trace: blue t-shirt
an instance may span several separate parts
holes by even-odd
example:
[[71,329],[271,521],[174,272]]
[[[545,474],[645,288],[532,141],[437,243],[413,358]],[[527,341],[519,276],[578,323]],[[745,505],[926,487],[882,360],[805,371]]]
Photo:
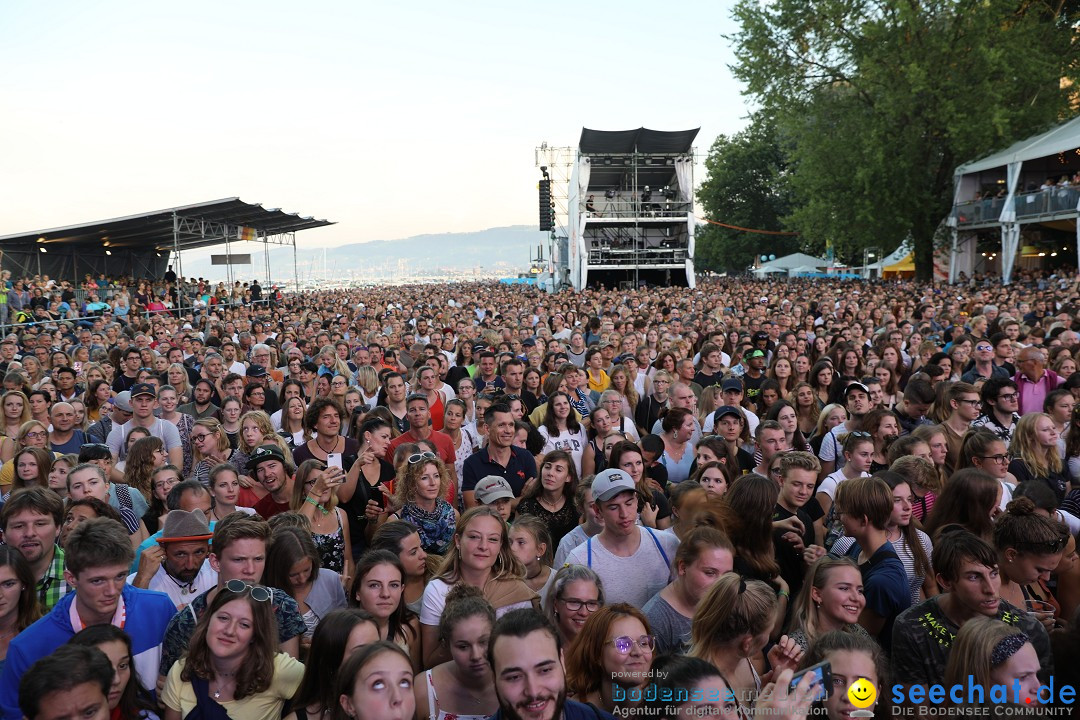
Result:
[[[867,561],[859,565],[863,580],[866,607],[885,619],[885,624],[877,639],[887,652],[891,646],[892,628],[897,616],[911,605],[911,598],[906,571],[894,548],[887,540]],[[853,543],[846,555],[857,562],[861,549],[857,543]]]

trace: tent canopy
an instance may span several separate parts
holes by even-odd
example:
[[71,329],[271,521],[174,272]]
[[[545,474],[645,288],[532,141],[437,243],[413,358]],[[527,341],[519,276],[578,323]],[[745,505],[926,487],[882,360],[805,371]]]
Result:
[[989,170],[1006,166],[1012,163],[1041,158],[1080,148],[1080,116],[1063,124],[1017,142],[1005,149],[978,160],[960,166],[954,171],[957,176]]
[[883,267],[882,272],[885,273],[902,273],[915,272],[914,257],[913,253],[910,253],[899,262]]
[[785,271],[795,268],[809,267],[814,269],[827,267],[830,264],[826,260],[814,257],[804,253],[794,253],[789,255],[769,261],[768,266],[774,267]]
[[786,273],[787,269],[771,266],[773,265],[767,265],[755,269],[751,272],[761,275],[779,273]]

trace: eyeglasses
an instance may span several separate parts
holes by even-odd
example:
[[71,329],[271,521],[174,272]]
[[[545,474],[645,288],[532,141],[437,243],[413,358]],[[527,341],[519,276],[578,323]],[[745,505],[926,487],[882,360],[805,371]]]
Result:
[[583,606],[589,613],[596,612],[601,606],[600,601],[587,601],[576,599],[560,599],[568,611],[572,612],[576,612],[582,609]]
[[242,594],[246,592],[250,593],[251,598],[257,602],[268,602],[272,598],[269,589],[260,585],[249,584],[237,579],[233,579],[226,582],[225,589],[233,593]]
[[629,636],[620,636],[608,641],[609,643],[613,644],[618,652],[623,655],[629,654],[635,645],[643,650],[652,651],[655,647],[656,641],[655,636],[649,635],[643,635],[636,639]]
[[997,400],[1016,400],[1018,397],[1018,393],[1012,392],[1014,393],[1002,393],[997,396]]
[[27,432],[23,437],[27,439],[43,439],[48,437],[48,433],[44,431],[36,431],[32,432]]
[[409,456],[407,462],[411,465],[427,460],[433,460],[437,458],[437,455],[433,452],[428,451],[428,452],[417,453]]
[[199,443],[203,441],[206,438],[211,436],[211,433],[201,433],[199,434],[192,434],[188,437],[192,442]]
[[1010,459],[1008,455],[1002,454],[987,456],[979,456],[981,460],[988,461],[994,461],[1000,463],[1007,463]]
[[975,349],[978,351],[986,352],[990,352],[993,351],[993,346],[984,345],[982,346],[977,346]]
[[981,405],[981,400],[977,399],[961,399],[956,402],[964,403],[974,407]]

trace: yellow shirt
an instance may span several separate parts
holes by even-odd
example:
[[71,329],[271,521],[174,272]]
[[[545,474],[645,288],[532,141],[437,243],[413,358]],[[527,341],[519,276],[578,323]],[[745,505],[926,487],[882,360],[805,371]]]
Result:
[[[303,677],[304,667],[299,661],[284,653],[278,653],[274,659],[274,675],[271,685],[266,691],[237,700],[219,702],[232,720],[267,720],[271,718],[280,718],[283,705],[295,694]],[[182,719],[196,707],[196,696],[192,684],[181,680],[181,674],[186,658],[177,661],[169,671],[161,699],[165,707],[179,712]]]
[[602,369],[598,371],[599,375],[595,377],[593,369],[587,369],[588,385],[588,389],[598,392],[603,392],[609,388],[611,383],[610,378],[606,372]]

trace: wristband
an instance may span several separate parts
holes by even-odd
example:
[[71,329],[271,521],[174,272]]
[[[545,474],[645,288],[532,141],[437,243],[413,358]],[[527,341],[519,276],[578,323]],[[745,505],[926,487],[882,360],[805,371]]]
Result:
[[785,590],[781,590],[777,592],[777,596],[778,598],[782,597],[785,598],[790,599],[790,595],[789,591]]

